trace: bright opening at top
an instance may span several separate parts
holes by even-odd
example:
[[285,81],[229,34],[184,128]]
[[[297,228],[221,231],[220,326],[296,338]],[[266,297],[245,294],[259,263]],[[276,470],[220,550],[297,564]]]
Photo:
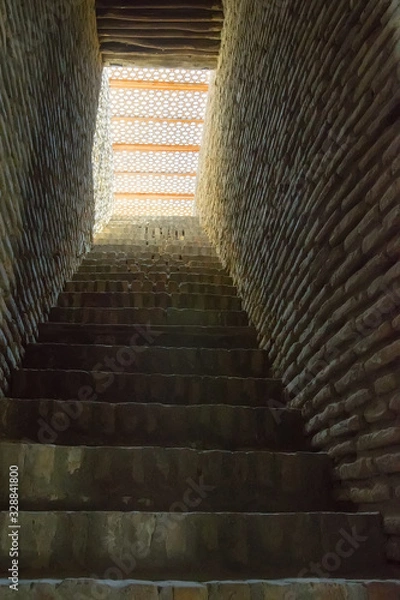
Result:
[[111,131],[114,176],[113,187],[114,196],[113,209],[113,218],[128,218],[138,215],[195,215],[195,194],[199,152],[202,138],[210,75],[211,71],[159,68],[107,67],[110,90]]

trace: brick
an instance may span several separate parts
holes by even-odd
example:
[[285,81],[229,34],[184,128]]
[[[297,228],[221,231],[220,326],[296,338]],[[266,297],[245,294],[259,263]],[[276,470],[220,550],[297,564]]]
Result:
[[355,503],[360,504],[378,503],[388,501],[391,497],[391,493],[390,486],[386,483],[374,482],[374,480],[370,480],[363,486],[353,483],[351,487],[348,491],[348,499]]
[[397,380],[394,374],[389,373],[376,380],[374,387],[376,394],[384,394],[393,391],[397,389]]
[[388,428],[365,434],[360,436],[357,441],[357,448],[360,450],[368,450],[377,448],[381,448],[393,445],[400,444],[400,427],[388,427]]
[[364,366],[361,364],[356,364],[350,368],[346,374],[335,384],[335,388],[338,393],[342,393],[349,387],[361,381],[364,377],[365,373]]
[[392,395],[392,396],[389,403],[389,408],[394,411],[399,412],[400,412],[400,394],[396,393]]
[[371,398],[371,392],[367,389],[361,389],[356,392],[346,399],[345,403],[345,407],[346,411],[350,413],[359,407],[365,405]]
[[339,473],[341,479],[367,479],[377,475],[378,471],[377,465],[375,463],[374,459],[370,458],[361,458],[356,461],[351,463],[344,464],[337,468],[337,472]]
[[365,408],[363,414],[365,421],[369,423],[373,423],[378,422],[384,420],[390,420],[393,416],[393,415],[388,408],[387,403],[384,398],[377,399]]
[[[93,185],[91,152],[101,80],[101,65],[98,59],[98,40],[92,3],[88,0],[76,3],[68,9],[68,18],[54,37],[53,2],[42,0],[38,4],[28,6],[23,10],[15,4],[7,12],[7,39],[2,35],[9,60],[1,66],[2,107],[4,118],[1,129],[2,172],[0,176],[0,194],[2,198],[0,236],[1,289],[6,292],[0,305],[0,331],[4,336],[10,330],[9,348],[2,358],[4,364],[0,370],[0,395],[4,395],[8,379],[5,374],[20,361],[22,348],[30,336],[35,335],[38,325],[54,302],[65,281],[78,266],[83,253],[89,249],[93,222]],[[106,182],[109,173],[104,162],[105,170],[96,172],[96,180]],[[41,68],[52,54],[51,85],[46,69]],[[80,134],[81,144],[77,144],[72,119]],[[111,199],[99,196],[99,206]],[[98,123],[104,123],[100,110]],[[67,93],[63,86],[69,81]]]
[[182,584],[181,586],[175,586],[173,590],[173,600],[208,600],[208,591],[206,586],[196,585],[190,585],[192,586]]
[[396,473],[400,472],[400,453],[393,452],[395,453],[385,454],[376,458],[375,462],[378,468],[381,473]]
[[329,456],[336,460],[356,453],[356,445],[354,440],[347,440],[347,441],[339,443],[334,444],[329,447],[327,451],[328,451]]
[[353,416],[338,423],[330,427],[330,435],[334,437],[338,437],[352,433],[352,432],[360,430],[361,426],[361,421],[359,415],[353,415]]

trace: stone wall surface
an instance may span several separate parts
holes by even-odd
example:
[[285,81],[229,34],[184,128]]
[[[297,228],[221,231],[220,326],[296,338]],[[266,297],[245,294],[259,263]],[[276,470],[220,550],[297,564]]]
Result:
[[113,155],[111,133],[111,115],[110,98],[109,75],[106,67],[103,71],[96,125],[96,129],[92,155],[95,203],[95,220],[93,232],[96,236],[107,224],[112,217],[114,205],[113,174]]
[[259,331],[261,346],[269,351],[276,374],[282,376],[289,391],[290,405],[301,408],[306,418],[306,432],[314,449],[328,451],[335,461],[336,498],[364,509],[382,510],[388,535],[388,557],[400,561],[400,340],[400,247],[398,233],[400,222],[399,134],[400,6],[396,0],[320,0],[296,1],[227,0],[225,29],[221,56],[209,104],[197,194],[198,210],[202,222],[238,286],[246,309]]
[[35,335],[37,323],[42,320],[63,286],[65,280],[76,268],[81,257],[90,244],[94,210],[91,157],[101,72],[95,19],[94,0],[7,0],[0,1],[0,395],[4,394],[11,369],[19,362],[23,345]]

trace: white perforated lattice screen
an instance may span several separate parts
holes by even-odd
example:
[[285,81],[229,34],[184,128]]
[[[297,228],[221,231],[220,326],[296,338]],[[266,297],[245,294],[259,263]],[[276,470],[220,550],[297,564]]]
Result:
[[156,175],[151,173],[147,174],[137,175],[119,174],[115,175],[115,193],[123,193],[128,189],[133,190],[137,193],[158,193],[167,194],[169,193],[194,195],[195,191],[196,177],[191,175],[162,174]]
[[112,118],[112,139],[114,158],[114,215],[119,218],[137,215],[180,215],[185,216],[194,214],[194,199],[199,151],[202,137],[210,71],[198,71],[178,69],[161,69],[118,67],[109,67],[110,91],[110,102]]
[[126,173],[141,173],[145,172],[178,174],[184,172],[196,172],[198,164],[198,152],[187,152],[183,153],[179,152],[151,151],[146,152],[142,151],[120,151],[114,153],[114,165],[116,174]]
[[155,144],[196,145],[200,145],[203,128],[203,121],[193,122],[177,121],[175,124],[163,119],[146,120],[138,118],[119,118],[117,117],[113,119],[113,142],[120,143]]
[[120,219],[125,219],[130,220],[132,216],[138,215],[143,216],[149,215],[150,216],[194,216],[194,200],[180,199],[178,200],[162,198],[148,198],[144,197],[139,199],[133,199],[125,198],[120,200],[117,195],[115,201],[114,216]]
[[136,90],[126,89],[112,89],[111,105],[113,113],[116,117],[131,117],[173,119],[182,119],[186,120],[201,119],[204,115],[206,100],[206,94],[202,92],[186,92],[182,90],[168,91],[170,90],[140,89]]

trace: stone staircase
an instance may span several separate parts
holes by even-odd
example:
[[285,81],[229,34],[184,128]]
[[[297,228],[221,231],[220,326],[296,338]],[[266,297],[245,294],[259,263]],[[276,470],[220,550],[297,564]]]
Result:
[[[344,513],[331,500],[331,466],[327,455],[309,452],[302,434],[301,415],[284,407],[282,382],[271,377],[267,355],[257,347],[257,335],[248,322],[232,282],[194,218],[151,222],[124,223],[111,221],[60,296],[48,322],[41,325],[38,343],[28,346],[22,368],[14,373],[10,397],[1,400],[1,528],[0,567],[6,579],[10,565],[8,527],[8,465],[19,465],[19,555],[20,597],[41,600],[91,599],[128,600],[244,600],[359,599],[400,598],[399,582],[355,580],[384,572],[384,541],[379,513]],[[6,580],[1,580],[0,598],[14,598]]]

